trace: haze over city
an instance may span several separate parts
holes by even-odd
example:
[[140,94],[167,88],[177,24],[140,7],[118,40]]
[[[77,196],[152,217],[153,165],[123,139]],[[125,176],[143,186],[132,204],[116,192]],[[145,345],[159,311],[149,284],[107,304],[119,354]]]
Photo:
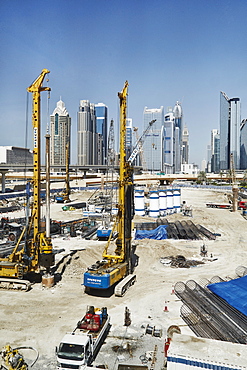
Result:
[[[246,1],[204,1],[189,0],[167,1],[163,0],[145,1],[93,0],[89,2],[82,0],[59,1],[4,0],[0,1],[1,20],[1,69],[0,118],[3,129],[0,141],[0,145],[25,146],[27,93],[26,89],[45,67],[50,70],[49,81],[43,84],[52,88],[49,104],[49,115],[53,112],[57,102],[61,96],[72,119],[72,156],[71,163],[76,163],[77,115],[80,100],[86,99],[93,103],[103,102],[109,107],[108,122],[114,118],[116,134],[119,120],[119,101],[116,93],[122,90],[125,80],[129,81],[128,117],[133,118],[133,125],[143,130],[143,107],[154,108],[174,106],[177,100],[181,102],[183,110],[183,123],[188,126],[190,141],[189,161],[200,165],[202,160],[206,158],[206,147],[210,140],[210,131],[219,126],[220,91],[225,91],[229,97],[239,97],[241,101],[241,118],[247,118],[246,61],[247,47],[245,22],[246,18],[247,5]],[[42,131],[44,137],[49,116],[47,113],[47,93],[43,92],[41,96],[43,110],[42,121]],[[27,146],[32,150],[31,96],[29,97],[28,132]]]

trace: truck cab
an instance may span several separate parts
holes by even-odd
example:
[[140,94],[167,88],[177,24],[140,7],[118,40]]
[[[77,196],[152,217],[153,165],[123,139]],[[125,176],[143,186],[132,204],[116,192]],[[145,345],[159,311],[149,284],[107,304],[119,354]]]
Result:
[[63,338],[59,346],[56,350],[57,360],[57,369],[84,369],[86,364],[90,363],[90,358],[92,355],[92,340],[90,336],[81,335],[79,334],[72,333],[70,334],[66,334]]

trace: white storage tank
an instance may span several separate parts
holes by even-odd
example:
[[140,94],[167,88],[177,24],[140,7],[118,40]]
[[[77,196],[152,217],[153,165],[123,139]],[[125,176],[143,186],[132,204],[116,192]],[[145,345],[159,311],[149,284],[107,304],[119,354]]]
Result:
[[172,214],[174,212],[173,205],[173,190],[171,189],[167,189],[166,193],[167,201],[167,214]]
[[181,190],[179,189],[173,189],[173,205],[174,213],[179,213],[181,210]]
[[161,216],[165,216],[167,212],[167,197],[166,190],[164,189],[159,191],[159,208],[160,214]]
[[159,215],[159,192],[157,191],[150,191],[150,197],[149,212],[149,216],[154,217],[158,217]]
[[145,210],[144,193],[144,189],[135,189],[134,194],[135,213],[137,215],[144,216],[145,214]]

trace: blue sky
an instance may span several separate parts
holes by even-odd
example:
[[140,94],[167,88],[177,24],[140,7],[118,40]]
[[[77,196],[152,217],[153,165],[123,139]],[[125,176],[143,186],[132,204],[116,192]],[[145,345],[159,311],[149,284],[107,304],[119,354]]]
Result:
[[[220,91],[224,91],[229,97],[237,97],[241,98],[242,118],[247,118],[247,43],[246,30],[247,4],[246,0],[148,0],[20,0],[0,0],[1,69],[0,118],[2,130],[0,140],[0,145],[25,146],[27,92],[26,89],[45,67],[50,70],[49,85],[52,89],[48,112],[51,114],[61,96],[72,119],[72,163],[76,163],[76,145],[77,113],[80,100],[87,99],[93,103],[104,102],[109,108],[109,120],[114,119],[116,133],[119,119],[119,101],[116,93],[122,90],[125,80],[129,81],[128,115],[139,128],[140,133],[143,129],[143,107],[154,108],[174,106],[177,100],[182,103],[184,119],[190,133],[190,162],[201,164],[202,159],[206,158],[206,147],[210,140],[211,129],[219,128],[219,101]],[[42,92],[42,134],[44,137],[47,121],[47,93]],[[29,99],[28,132],[27,146],[32,150],[31,93]]]

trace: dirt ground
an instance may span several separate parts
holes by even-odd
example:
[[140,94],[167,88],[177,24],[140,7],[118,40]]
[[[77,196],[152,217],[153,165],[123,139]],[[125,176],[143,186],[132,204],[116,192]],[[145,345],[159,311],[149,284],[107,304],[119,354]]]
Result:
[[[180,317],[180,311],[181,303],[173,292],[174,285],[178,282],[192,279],[200,283],[204,279],[210,280],[213,276],[230,277],[235,277],[235,271],[238,266],[247,266],[247,250],[246,245],[247,239],[246,224],[247,220],[242,216],[241,211],[233,212],[222,209],[206,208],[206,202],[229,202],[225,193],[202,189],[181,189],[181,200],[192,206],[193,212],[193,218],[188,218],[196,224],[200,224],[218,235],[215,240],[148,240],[132,241],[136,246],[136,253],[138,264],[135,270],[137,281],[127,292],[124,297],[98,297],[85,294],[83,284],[83,274],[88,266],[101,258],[105,243],[94,240],[83,240],[79,235],[75,238],[67,237],[53,237],[53,243],[54,249],[65,249],[63,253],[56,256],[57,260],[74,250],[81,249],[65,260],[67,266],[59,266],[63,277],[53,288],[47,289],[38,284],[33,285],[29,292],[0,291],[0,349],[8,343],[13,347],[24,346],[31,346],[37,349],[39,353],[39,358],[33,369],[56,369],[55,349],[65,333],[73,330],[79,320],[84,314],[87,305],[92,305],[96,307],[107,307],[111,320],[111,329],[106,341],[96,359],[95,363],[108,365],[109,369],[113,369],[119,361],[127,362],[131,360],[137,364],[141,364],[140,357],[135,354],[135,349],[144,337],[144,329],[147,324],[162,328],[162,336],[159,340],[159,355],[164,356],[163,350],[167,327],[178,324],[183,334],[193,334]],[[174,255],[182,255],[188,258],[196,258],[201,259],[200,250],[203,242],[212,258],[206,259],[203,264],[190,268],[172,268],[161,263],[159,258]],[[81,211],[62,211],[62,205],[54,203],[51,207],[51,218],[58,220],[68,220],[81,218]],[[113,346],[120,340],[123,344],[124,337],[130,340],[135,337],[136,341],[132,351],[117,353],[112,350]],[[125,306],[130,310],[131,324],[127,329],[124,325],[124,318]],[[167,217],[170,222],[177,220],[188,220],[187,216],[180,214],[175,214]],[[87,198],[89,194],[83,194],[75,193],[72,198],[80,200]],[[28,361],[32,360],[33,352],[22,352]],[[147,338],[151,352],[154,345],[153,338]],[[138,354],[144,351],[141,344],[139,350]],[[146,217],[142,219],[146,222],[151,219]],[[136,221],[140,222],[140,217],[135,217]]]

